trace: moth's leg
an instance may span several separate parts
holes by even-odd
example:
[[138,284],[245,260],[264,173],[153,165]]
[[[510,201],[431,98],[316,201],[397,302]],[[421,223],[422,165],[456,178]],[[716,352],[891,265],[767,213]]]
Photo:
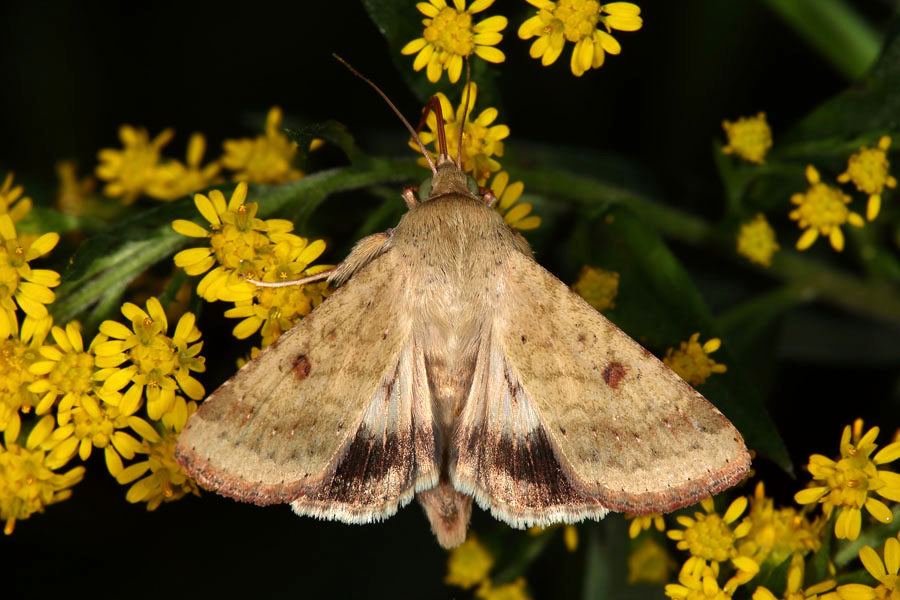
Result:
[[496,203],[497,199],[493,192],[489,189],[481,188],[481,199],[487,206],[492,208],[495,203]]
[[404,188],[401,194],[407,206],[410,210],[414,208],[419,204],[418,193],[418,186],[409,186],[411,187]]
[[383,232],[368,236],[358,241],[350,253],[331,273],[328,278],[329,283],[337,287],[349,280],[351,276],[389,248],[393,232],[393,228]]

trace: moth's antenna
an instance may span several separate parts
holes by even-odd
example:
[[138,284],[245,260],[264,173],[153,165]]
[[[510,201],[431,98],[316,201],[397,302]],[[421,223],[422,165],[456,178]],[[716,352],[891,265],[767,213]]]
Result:
[[445,124],[442,112],[442,107],[437,96],[432,96],[426,104],[417,131],[421,131],[426,122],[429,111],[433,111],[436,119],[437,141],[439,156],[448,157],[448,148],[446,140]]
[[459,133],[457,157],[457,165],[460,170],[462,170],[461,156],[464,128],[466,121],[468,109],[469,94],[471,81],[471,67],[468,57],[466,57],[466,72],[467,74],[463,108],[461,121],[459,125]]
[[378,86],[355,69],[346,61],[338,55],[333,53],[332,56],[339,61],[355,75],[369,85],[381,96],[410,132],[416,142],[434,174],[438,173],[435,165],[416,132],[407,120],[391,101],[388,97]]

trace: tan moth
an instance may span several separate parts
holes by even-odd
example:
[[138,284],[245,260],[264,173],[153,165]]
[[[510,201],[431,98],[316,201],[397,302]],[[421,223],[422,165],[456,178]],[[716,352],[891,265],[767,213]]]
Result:
[[669,511],[695,503],[740,481],[751,463],[740,434],[719,411],[653,355],[639,345],[536,262],[527,242],[492,209],[493,195],[474,193],[459,165],[447,154],[439,103],[432,102],[438,121],[440,154],[435,165],[422,147],[434,173],[429,196],[420,201],[410,189],[403,194],[409,209],[393,230],[363,238],[334,270],[320,275],[339,287],[330,297],[210,395],[188,422],[175,448],[177,459],[203,486],[235,499],[262,505],[289,503],[297,514],[357,524],[383,520],[417,497],[440,544],[448,548],[464,542],[473,502],[515,528],[603,518],[609,510],[641,514]]

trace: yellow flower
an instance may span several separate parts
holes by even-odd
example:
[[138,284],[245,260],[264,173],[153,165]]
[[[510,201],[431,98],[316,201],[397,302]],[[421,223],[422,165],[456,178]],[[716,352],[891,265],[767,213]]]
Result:
[[280,107],[272,107],[267,115],[264,134],[252,139],[246,138],[235,140],[225,140],[224,145],[225,154],[220,161],[225,167],[236,172],[232,180],[253,183],[284,183],[301,178],[304,173],[292,167],[291,163],[297,152],[297,144],[291,141],[279,130],[283,116]]
[[900,542],[896,536],[886,539],[883,550],[883,561],[876,551],[869,546],[863,546],[859,552],[860,560],[870,575],[878,581],[879,585],[874,588],[860,584],[854,584],[838,586],[836,590],[840,598],[867,598],[883,600],[895,600],[900,597]]
[[498,586],[494,586],[490,580],[483,581],[476,592],[474,597],[484,600],[530,600],[531,598],[527,591],[526,580],[522,577],[518,577],[515,581]]
[[237,302],[251,300],[257,288],[245,280],[244,276],[259,280],[267,266],[277,263],[274,248],[279,243],[297,247],[304,246],[305,242],[299,237],[290,233],[294,226],[290,221],[279,219],[262,220],[257,218],[258,205],[254,202],[245,203],[247,195],[247,184],[242,182],[236,186],[227,205],[223,194],[217,190],[211,190],[208,197],[198,193],[194,197],[195,205],[201,214],[209,223],[210,231],[193,222],[181,219],[173,221],[173,229],[183,235],[198,238],[209,238],[209,246],[184,250],[177,253],[174,258],[176,266],[182,267],[188,275],[197,275],[208,272],[198,284],[197,291],[200,296],[209,301],[221,300]]
[[17,308],[21,308],[30,319],[42,319],[49,315],[46,306],[55,300],[55,295],[49,288],[59,285],[59,274],[52,270],[40,269],[32,269],[29,262],[50,252],[59,241],[59,235],[55,233],[47,233],[29,243],[19,239],[10,214],[0,214],[0,295],[0,339],[5,338],[17,330]]
[[[147,510],[153,511],[163,502],[175,501],[189,494],[199,495],[199,489],[195,481],[189,477],[175,459],[174,450],[179,434],[184,425],[184,421],[176,428],[164,427],[161,433],[145,422],[134,428],[142,437],[143,451],[147,456],[145,460],[132,464],[120,471],[116,476],[117,481],[124,485],[135,481],[126,493],[126,500],[132,503],[147,502]],[[189,402],[186,407],[186,419],[197,409],[196,402]]]
[[810,164],[805,171],[810,187],[806,192],[793,194],[790,201],[798,207],[789,213],[790,219],[798,221],[798,227],[806,230],[797,241],[796,248],[801,251],[809,248],[816,240],[820,233],[828,236],[832,247],[839,252],[844,248],[844,236],[840,226],[848,223],[859,228],[864,225],[864,220],[860,215],[848,209],[847,204],[851,203],[851,198],[835,187],[821,183],[818,171]]
[[41,446],[52,435],[53,427],[53,418],[48,415],[35,426],[28,437],[24,448],[17,445],[14,437],[7,431],[4,437],[4,443],[0,448],[0,519],[5,520],[4,534],[9,535],[13,532],[16,521],[26,519],[36,512],[43,512],[44,507],[64,500],[70,497],[72,492],[70,488],[82,480],[85,470],[83,466],[76,467],[64,473],[53,472],[65,464],[52,461],[47,453]]
[[56,170],[59,181],[56,196],[56,205],[61,213],[77,216],[84,215],[88,209],[88,200],[95,187],[96,181],[91,177],[86,177],[80,180],[78,179],[75,161],[65,160],[57,163]]
[[12,188],[13,178],[13,172],[8,172],[0,189],[0,214],[9,214],[13,222],[17,223],[23,219],[30,211],[33,204],[30,197],[23,197],[24,188],[20,185]]
[[734,527],[730,527],[744,512],[748,504],[747,498],[742,496],[733,501],[722,517],[715,510],[713,501],[710,497],[700,502],[705,512],[695,512],[693,518],[682,515],[675,518],[684,529],[680,530],[669,530],[666,535],[677,542],[677,549],[689,551],[693,558],[719,563],[738,556],[736,545],[739,540],[748,534],[752,526],[749,520],[745,519]]
[[[484,185],[492,173],[500,170],[500,164],[492,156],[503,157],[504,147],[502,140],[509,136],[509,127],[505,125],[492,125],[499,113],[497,109],[492,107],[486,109],[474,120],[470,119],[477,96],[477,85],[472,81],[469,88],[469,99],[464,126],[462,161],[463,171],[472,175],[479,185]],[[445,127],[448,152],[452,158],[456,159],[459,137],[459,128],[463,118],[464,99],[455,111],[447,98],[442,92],[437,95],[445,121]],[[430,130],[421,132],[420,137],[423,144],[427,145],[437,138],[437,121],[433,112],[429,112],[425,122]],[[419,146],[411,139],[409,146],[419,152]],[[423,158],[419,160],[423,167],[427,164]],[[462,98],[465,98],[466,91],[462,90]]]
[[728,144],[721,149],[724,154],[735,154],[746,161],[761,164],[765,163],[765,156],[772,143],[771,131],[764,112],[760,112],[754,117],[741,117],[735,122],[723,121],[722,126],[728,138]]
[[453,0],[453,7],[448,6],[445,0],[431,0],[417,3],[418,10],[427,17],[421,21],[425,26],[423,37],[412,40],[401,49],[401,54],[408,55],[418,53],[414,61],[413,68],[418,71],[427,66],[426,73],[428,80],[433,83],[438,82],[443,70],[447,70],[450,83],[456,83],[460,76],[465,58],[475,54],[488,62],[499,63],[505,60],[504,53],[495,47],[502,39],[501,31],[507,26],[506,16],[492,16],[472,26],[472,15],[484,10],[493,4],[494,0],[475,0],[467,9],[465,0]]
[[28,413],[38,405],[40,396],[29,390],[29,386],[40,377],[30,372],[31,365],[40,360],[40,350],[53,321],[49,315],[42,320],[27,320],[20,331],[16,330],[0,340],[0,432],[8,432],[12,440],[17,439],[21,424],[20,413]]
[[699,342],[699,333],[694,333],[687,342],[681,342],[679,350],[668,349],[664,358],[664,363],[690,384],[695,386],[705,383],[712,373],[724,373],[727,369],[726,365],[717,363],[709,355],[720,348],[722,341],[718,338],[711,338],[701,346]]
[[840,509],[835,524],[834,532],[837,538],[855,540],[861,531],[861,511],[863,507],[880,522],[887,523],[892,521],[892,511],[881,501],[869,494],[870,491],[895,502],[900,501],[900,474],[878,469],[879,465],[890,463],[900,457],[900,443],[896,442],[889,444],[871,457],[877,446],[874,442],[879,432],[879,427],[873,427],[854,444],[851,438],[851,426],[845,426],[840,443],[841,457],[837,462],[819,454],[811,455],[808,469],[814,480],[814,485],[795,494],[794,499],[800,504],[822,503],[826,518],[836,508]]
[[581,296],[592,306],[600,312],[615,307],[614,300],[618,292],[619,278],[619,273],[585,265],[582,269],[576,282],[571,289]]
[[863,147],[849,158],[847,170],[838,176],[837,180],[842,183],[852,181],[858,190],[869,195],[866,217],[870,221],[874,220],[880,212],[881,200],[881,194],[884,187],[893,188],[897,187],[897,180],[889,174],[890,163],[887,158],[887,151],[891,144],[891,138],[883,135],[879,140],[876,148]]
[[679,583],[666,585],[664,590],[666,595],[675,600],[727,600],[731,599],[731,594],[721,588],[717,582],[718,570],[718,565],[707,566],[703,561],[692,563],[686,562],[680,571],[678,579]]
[[758,213],[753,220],[741,226],[737,241],[737,252],[751,261],[767,267],[771,265],[772,257],[779,248],[776,240],[775,233],[763,214]]
[[780,564],[793,553],[817,552],[821,544],[821,536],[825,523],[821,518],[810,522],[805,515],[790,507],[775,508],[773,499],[765,496],[764,482],[759,482],[750,501],[748,519],[752,525],[748,535],[738,543],[738,554],[751,557],[761,565],[765,560],[774,565]]
[[[233,334],[239,339],[245,339],[262,327],[262,347],[268,346],[284,332],[293,327],[301,317],[306,315],[322,301],[327,284],[322,282],[303,285],[276,288],[256,287],[253,299],[236,302],[234,308],[225,312],[226,317],[244,319],[233,329]],[[321,255],[325,248],[325,241],[317,240],[308,245],[302,237],[303,244],[299,246],[276,245],[275,256],[279,256],[284,260],[265,269],[262,281],[273,282],[294,280],[330,269],[331,265],[319,265],[307,268],[309,264]]]
[[629,528],[629,537],[633,539],[637,538],[643,531],[648,530],[652,527],[655,527],[657,531],[664,532],[665,526],[663,516],[659,512],[646,515],[641,515],[625,514],[626,520],[630,520],[631,524]]
[[[106,393],[117,392],[130,385],[123,395],[118,407],[122,415],[131,416],[139,409],[145,396],[147,400],[147,414],[156,421],[177,407],[176,394],[179,388],[191,399],[200,399],[206,394],[203,386],[190,375],[190,371],[205,372],[204,359],[196,357],[202,343],[191,346],[186,345],[201,336],[194,324],[195,320],[193,313],[185,313],[177,324],[174,338],[167,337],[168,322],[161,304],[154,296],[147,301],[147,312],[129,301],[122,305],[122,313],[133,324],[131,329],[116,321],[106,320],[100,326],[100,332],[112,339],[96,344],[97,365],[102,369],[96,377],[104,382],[102,390]],[[121,367],[124,362],[131,362],[129,366]]]
[[205,137],[199,133],[194,133],[189,140],[187,150],[186,165],[176,160],[171,160],[157,167],[152,180],[147,187],[147,195],[162,200],[169,201],[177,199],[210,186],[221,168],[218,162],[214,161],[203,167],[202,161],[206,146]]
[[518,36],[524,40],[537,36],[530,49],[531,58],[540,58],[544,67],[554,63],[563,51],[566,41],[574,42],[570,63],[571,72],[579,77],[590,68],[599,68],[604,62],[606,53],[616,55],[621,52],[621,44],[610,34],[613,29],[624,31],[637,31],[642,25],[639,6],[628,2],[615,2],[603,4],[595,0],[561,0],[554,2],[547,0],[526,0],[539,9],[536,15],[523,22],[518,31]]
[[629,554],[628,559],[628,584],[639,583],[662,584],[668,582],[670,575],[676,564],[665,548],[651,536],[644,536]]
[[[786,589],[782,600],[816,600],[821,593],[831,590],[836,585],[833,580],[823,581],[804,590],[802,586],[804,578],[805,566],[802,554],[796,553],[792,558],[788,573]],[[779,600],[766,588],[760,585],[752,595],[752,600]]]
[[509,175],[504,170],[495,175],[490,185],[491,190],[497,199],[494,208],[504,217],[504,221],[511,227],[524,231],[536,229],[541,223],[541,218],[530,214],[533,206],[529,203],[516,204],[520,198],[524,189],[524,184],[520,182],[509,183]]
[[446,584],[468,589],[486,580],[494,562],[494,558],[487,549],[480,543],[475,535],[470,533],[464,543],[450,550],[447,565],[447,574],[444,580]]
[[148,186],[152,184],[160,157],[160,151],[172,138],[174,133],[172,129],[166,129],[150,142],[148,132],[144,129],[136,129],[128,125],[123,125],[119,130],[119,136],[124,146],[122,150],[108,148],[100,150],[98,157],[101,163],[96,169],[96,175],[101,179],[109,182],[104,188],[104,194],[111,197],[121,197],[123,204],[131,204],[139,196],[147,191]]

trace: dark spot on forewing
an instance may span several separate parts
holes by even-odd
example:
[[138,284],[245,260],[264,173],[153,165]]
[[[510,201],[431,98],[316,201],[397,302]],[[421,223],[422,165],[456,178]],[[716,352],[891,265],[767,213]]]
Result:
[[309,359],[306,355],[298,355],[294,360],[292,369],[298,381],[301,381],[305,379],[309,376],[311,369],[311,363]]
[[603,368],[602,375],[604,380],[609,387],[616,389],[627,371],[621,363],[613,361],[609,363]]

